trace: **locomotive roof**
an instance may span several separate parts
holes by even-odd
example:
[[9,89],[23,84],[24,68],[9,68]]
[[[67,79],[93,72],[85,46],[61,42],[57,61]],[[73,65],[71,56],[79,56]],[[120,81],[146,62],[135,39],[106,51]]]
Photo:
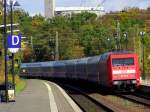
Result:
[[108,53],[115,54],[129,54],[134,53],[132,51],[122,50],[115,50]]

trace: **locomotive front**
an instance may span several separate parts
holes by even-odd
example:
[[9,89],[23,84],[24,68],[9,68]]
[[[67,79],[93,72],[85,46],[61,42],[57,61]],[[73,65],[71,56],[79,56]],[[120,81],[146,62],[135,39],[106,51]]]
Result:
[[121,90],[134,91],[137,87],[138,89],[138,87],[140,83],[140,71],[138,61],[137,55],[135,54],[111,54],[110,57],[110,71],[109,73],[111,81],[111,84],[115,90],[118,89],[116,90]]

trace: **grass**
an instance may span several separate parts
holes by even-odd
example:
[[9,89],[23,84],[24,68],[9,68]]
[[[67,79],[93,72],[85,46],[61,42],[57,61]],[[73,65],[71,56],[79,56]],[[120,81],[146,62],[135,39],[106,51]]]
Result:
[[22,79],[20,79],[19,83],[16,84],[16,94],[18,94],[25,89],[26,85],[26,81]]
[[[16,94],[21,93],[19,92],[23,91],[26,86],[26,81],[22,79],[17,75],[15,77],[16,90]],[[0,58],[0,84],[3,84],[5,82],[4,69],[4,58],[3,60],[1,56]],[[12,82],[12,75],[9,74],[8,77],[8,81],[11,82]]]
[[[18,94],[22,91],[23,91],[26,86],[26,81],[22,79],[17,75],[15,77],[16,90],[16,94]],[[0,74],[0,84],[4,83],[5,79],[4,75]],[[10,75],[8,75],[8,81],[11,82],[12,82],[12,76]]]

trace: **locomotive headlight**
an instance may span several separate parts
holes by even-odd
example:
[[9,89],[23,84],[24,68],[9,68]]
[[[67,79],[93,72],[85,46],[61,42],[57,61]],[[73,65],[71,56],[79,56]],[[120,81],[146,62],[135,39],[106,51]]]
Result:
[[24,73],[27,71],[24,69],[21,71]]
[[115,81],[114,80],[113,85],[118,85],[119,83],[119,81]]
[[138,82],[136,80],[132,80],[132,83],[135,84]]

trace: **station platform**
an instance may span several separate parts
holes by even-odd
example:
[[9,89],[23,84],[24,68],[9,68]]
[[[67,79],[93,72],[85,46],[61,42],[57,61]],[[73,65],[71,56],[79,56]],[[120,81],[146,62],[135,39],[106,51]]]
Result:
[[150,86],[150,80],[142,80],[142,85],[149,86]]
[[5,104],[7,103],[0,103],[0,112],[82,112],[82,111],[74,101],[68,96],[64,90],[57,85],[51,82],[39,80],[27,80],[27,86],[24,91],[17,95],[16,100],[16,102],[12,102]]

